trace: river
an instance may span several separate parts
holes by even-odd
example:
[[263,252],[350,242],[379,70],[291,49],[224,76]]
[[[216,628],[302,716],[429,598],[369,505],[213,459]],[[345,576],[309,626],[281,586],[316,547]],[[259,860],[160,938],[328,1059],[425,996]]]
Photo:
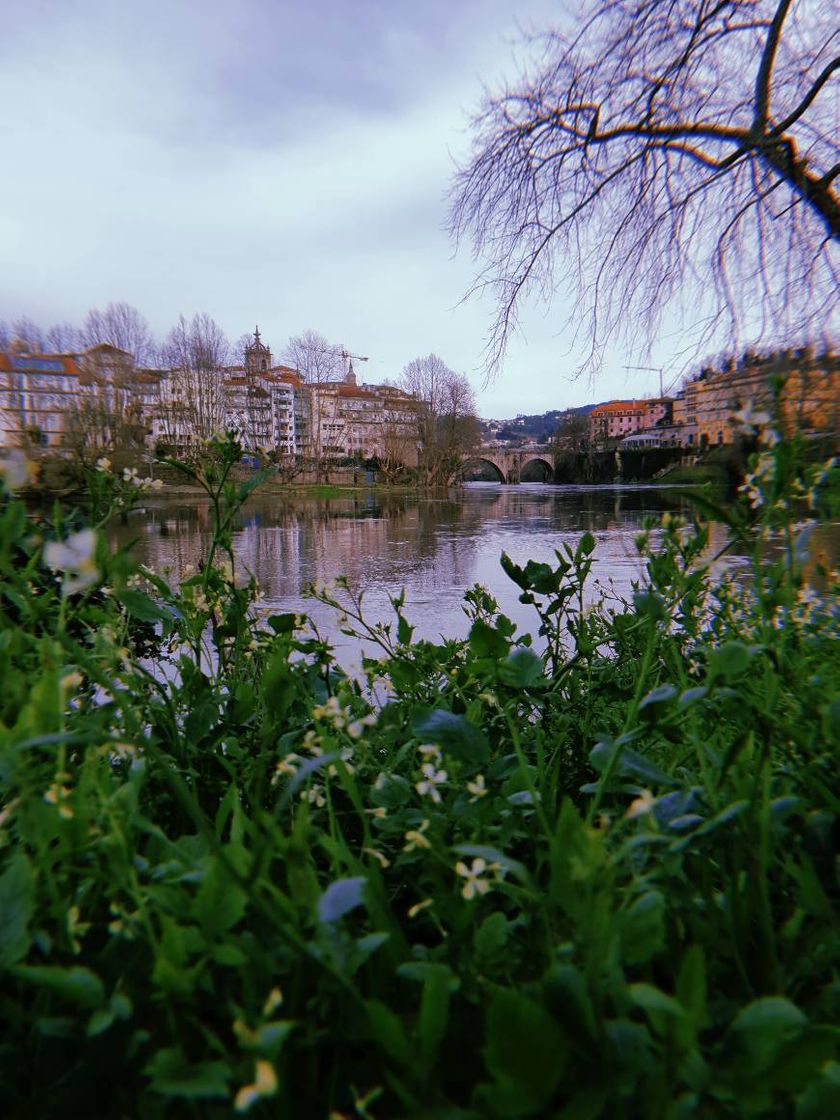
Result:
[[[520,565],[530,559],[552,563],[563,544],[575,545],[586,530],[597,540],[589,594],[591,600],[605,592],[627,597],[642,570],[634,540],[648,517],[660,518],[664,510],[689,510],[687,499],[673,488],[661,486],[562,486],[538,484],[507,485],[473,483],[441,496],[370,491],[329,498],[262,492],[251,497],[239,518],[233,542],[238,562],[256,575],[269,609],[309,613],[323,634],[335,642],[341,661],[356,661],[358,650],[338,632],[336,613],[306,595],[311,583],[346,576],[354,589],[363,590],[370,619],[383,620],[391,616],[388,597],[406,588],[405,612],[419,638],[464,637],[469,625],[462,608],[464,592],[478,582],[488,589],[521,630],[536,631],[534,609],[518,603],[518,590],[503,572],[498,559],[504,550]],[[194,566],[209,542],[210,504],[197,497],[172,501],[162,497],[135,511],[117,533],[120,544],[135,539],[135,555],[144,563],[177,579],[190,564]],[[712,524],[709,553],[716,553],[726,540],[722,526]]]

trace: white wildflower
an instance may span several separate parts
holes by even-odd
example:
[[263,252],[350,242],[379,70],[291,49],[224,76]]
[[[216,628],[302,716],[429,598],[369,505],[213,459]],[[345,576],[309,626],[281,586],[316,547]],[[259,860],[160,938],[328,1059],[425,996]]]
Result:
[[37,464],[28,459],[21,450],[15,449],[6,457],[0,459],[0,479],[9,493],[25,488],[36,480],[38,469]]
[[45,565],[53,570],[64,574],[62,593],[66,595],[75,593],[96,583],[99,575],[94,556],[97,539],[94,529],[85,529],[70,536],[63,542],[52,541],[44,545],[43,558]]
[[488,892],[492,884],[492,880],[486,876],[498,877],[501,870],[500,864],[494,863],[489,863],[480,856],[472,860],[471,866],[467,866],[462,860],[455,864],[455,870],[458,875],[466,880],[461,889],[462,896],[467,900],[471,900],[477,895],[482,895]]
[[436,770],[434,764],[426,763],[421,766],[422,780],[415,784],[416,791],[422,796],[428,796],[435,803],[441,803],[441,795],[437,786],[445,784],[448,776],[445,770]]

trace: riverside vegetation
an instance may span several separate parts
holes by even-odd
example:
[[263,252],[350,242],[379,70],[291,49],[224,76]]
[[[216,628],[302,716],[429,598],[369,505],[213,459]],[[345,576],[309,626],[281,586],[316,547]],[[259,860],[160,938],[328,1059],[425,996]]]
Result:
[[399,594],[391,624],[367,621],[362,597],[345,584],[313,591],[340,612],[342,628],[378,648],[359,680],[345,676],[326,643],[300,616],[269,614],[232,550],[232,521],[258,479],[239,486],[228,478],[241,450],[230,438],[211,442],[199,467],[181,469],[211,497],[216,529],[201,567],[177,580],[136,566],[128,549],[109,553],[101,530],[145,485],[129,471],[117,477],[104,461],[89,477],[89,509],[32,515],[10,493],[0,500],[0,1106],[4,1116],[391,1118],[793,1117],[814,1120],[840,1114],[837,833],[840,712],[835,573],[817,571],[818,596],[806,580],[809,531],[826,507],[820,489],[834,468],[802,467],[796,446],[766,431],[728,521],[733,539],[753,549],[751,580],[713,582],[703,564],[705,529],[669,515],[638,538],[647,571],[631,600],[583,608],[594,543],[589,533],[558,551],[555,565],[501,561],[534,611],[535,640],[517,631],[480,586],[463,603],[472,624],[466,641],[416,642]]

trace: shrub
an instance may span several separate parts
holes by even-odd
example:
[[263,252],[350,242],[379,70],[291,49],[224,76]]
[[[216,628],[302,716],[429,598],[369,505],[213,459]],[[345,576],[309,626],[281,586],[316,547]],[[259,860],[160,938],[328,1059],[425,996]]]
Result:
[[[704,565],[706,531],[665,514],[655,551],[652,527],[638,539],[648,570],[630,603],[583,606],[594,541],[589,533],[550,564],[501,562],[535,612],[535,639],[520,633],[479,586],[465,597],[471,628],[465,641],[417,642],[399,594],[391,623],[368,622],[362,596],[343,583],[313,593],[340,610],[345,630],[379,646],[358,680],[347,677],[306,619],[262,611],[255,580],[237,566],[231,520],[256,483],[230,482],[237,445],[218,440],[198,467],[177,467],[207,491],[216,527],[205,562],[176,586],[116,553],[68,510],[34,520],[11,496],[0,507],[0,783],[0,1101],[7,1116],[220,1117],[244,1113],[290,1117],[824,1117],[839,1111],[836,743],[840,729],[836,613],[805,582],[808,525],[799,525],[827,471],[801,471],[794,449],[783,444],[757,452],[738,507],[725,515],[734,538],[755,543],[750,582],[713,581]],[[90,483],[97,526],[141,492],[143,481],[100,470]]]

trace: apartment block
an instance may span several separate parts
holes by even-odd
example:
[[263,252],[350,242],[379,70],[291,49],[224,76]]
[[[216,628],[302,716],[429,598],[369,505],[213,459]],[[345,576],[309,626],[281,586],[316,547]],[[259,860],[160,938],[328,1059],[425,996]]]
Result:
[[623,401],[613,401],[597,406],[589,414],[590,440],[596,445],[602,446],[651,428],[671,416],[672,402],[668,397]]

